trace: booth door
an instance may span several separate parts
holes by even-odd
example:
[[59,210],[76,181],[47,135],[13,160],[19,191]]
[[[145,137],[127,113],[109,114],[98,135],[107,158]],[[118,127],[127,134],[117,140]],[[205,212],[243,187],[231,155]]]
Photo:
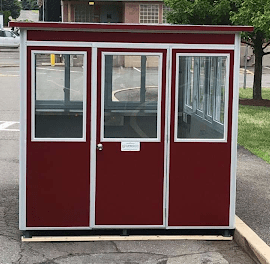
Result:
[[110,227],[164,227],[164,124],[166,57],[165,51],[133,50],[98,50],[98,75],[97,118],[96,183],[95,218],[95,227],[105,226]]
[[227,51],[193,51],[173,50],[172,91],[170,162],[169,185],[169,219],[168,223],[170,227],[193,226],[216,226],[229,226],[230,191],[231,149],[231,137],[233,85],[233,52]]

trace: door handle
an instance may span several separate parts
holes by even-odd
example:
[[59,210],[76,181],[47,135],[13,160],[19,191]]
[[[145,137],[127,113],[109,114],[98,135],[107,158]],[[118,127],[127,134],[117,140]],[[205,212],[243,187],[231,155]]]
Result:
[[102,151],[103,150],[103,146],[100,142],[98,145],[97,143],[97,150]]

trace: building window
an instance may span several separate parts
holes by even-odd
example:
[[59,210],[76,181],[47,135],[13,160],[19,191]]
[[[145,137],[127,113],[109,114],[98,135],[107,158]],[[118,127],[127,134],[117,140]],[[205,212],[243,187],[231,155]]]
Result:
[[142,4],[144,5],[140,5],[140,23],[159,23],[159,5],[158,5]]
[[94,22],[94,6],[90,5],[76,5],[74,6],[75,12],[75,22]]
[[167,18],[167,13],[173,11],[173,9],[167,6],[163,5],[163,23],[168,23]]

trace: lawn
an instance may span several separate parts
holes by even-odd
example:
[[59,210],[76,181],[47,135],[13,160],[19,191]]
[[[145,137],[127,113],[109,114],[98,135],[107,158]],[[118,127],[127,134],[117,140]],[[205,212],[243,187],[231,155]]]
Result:
[[[247,106],[239,105],[239,115],[238,140],[238,144],[239,144],[250,151],[254,154],[261,158],[270,163],[270,107]],[[252,99],[252,91],[251,87],[246,89],[240,89],[239,93],[241,99],[248,98]],[[263,88],[262,93],[263,99],[270,99],[270,88]]]
[[[239,98],[242,99],[252,99],[253,93],[253,89],[251,88],[245,88],[247,89],[240,88],[239,91]],[[262,98],[265,99],[266,99],[270,100],[270,88],[262,88]]]

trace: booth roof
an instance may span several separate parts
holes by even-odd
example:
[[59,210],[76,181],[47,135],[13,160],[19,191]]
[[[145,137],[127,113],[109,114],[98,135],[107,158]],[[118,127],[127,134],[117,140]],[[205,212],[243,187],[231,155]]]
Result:
[[38,22],[34,23],[24,22],[10,22],[9,25],[11,27],[15,27],[28,29],[49,30],[56,30],[56,29],[72,31],[76,30],[77,31],[128,31],[126,32],[135,31],[139,31],[141,32],[146,31],[178,33],[181,32],[192,32],[219,33],[231,33],[245,31],[253,31],[254,28],[251,26],[230,26],[226,25],[222,26],[210,25],[181,25],[159,24],[137,24],[115,23],[69,23],[47,22]]

